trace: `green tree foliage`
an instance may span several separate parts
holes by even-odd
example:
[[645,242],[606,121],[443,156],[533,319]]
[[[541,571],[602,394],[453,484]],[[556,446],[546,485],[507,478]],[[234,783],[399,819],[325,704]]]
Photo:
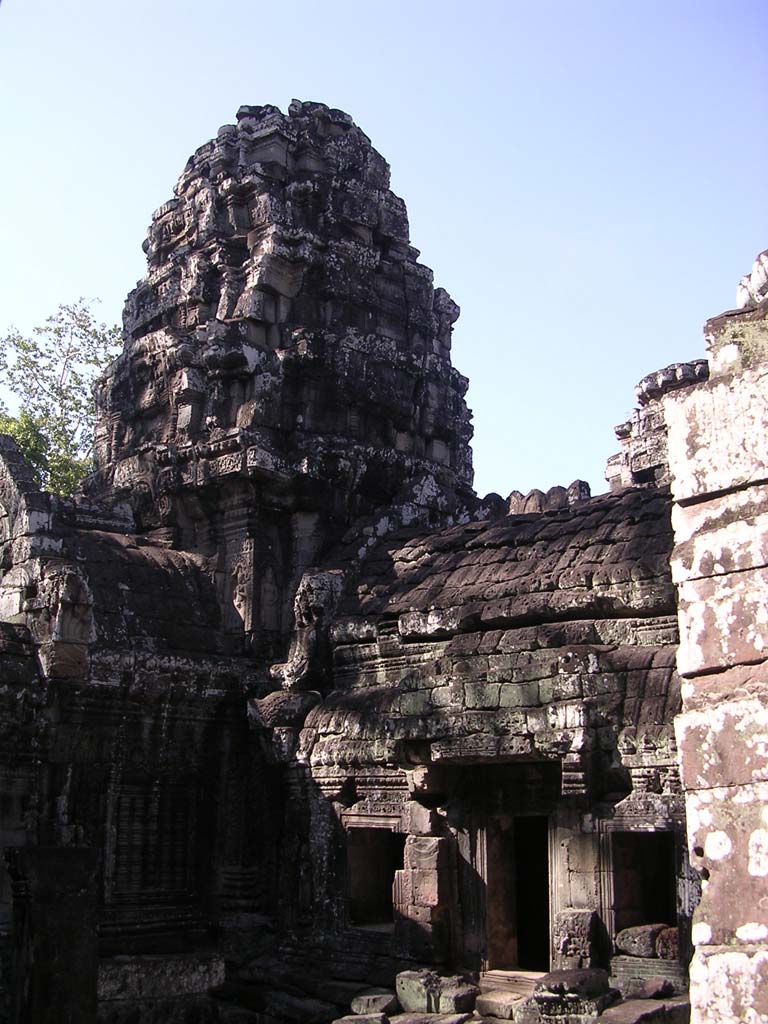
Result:
[[19,401],[19,412],[16,417],[0,406],[0,431],[12,435],[32,465],[42,486],[55,493],[66,495],[73,493],[91,468],[95,409],[92,392],[95,380],[119,351],[120,329],[97,321],[87,300],[82,298],[71,304],[64,304],[27,338],[14,328],[0,340],[0,380]]

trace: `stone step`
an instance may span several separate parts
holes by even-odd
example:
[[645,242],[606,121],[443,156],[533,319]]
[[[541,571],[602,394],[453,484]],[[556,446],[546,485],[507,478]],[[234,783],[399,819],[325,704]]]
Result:
[[491,970],[480,975],[479,986],[482,993],[491,992],[506,991],[524,997],[532,995],[537,982],[544,976],[544,972],[536,972],[516,970]]
[[665,978],[669,980],[673,986],[676,994],[684,994],[688,987],[686,970],[678,961],[622,955],[612,957],[610,961],[610,972],[612,981],[619,989],[623,990],[626,981],[634,979]]

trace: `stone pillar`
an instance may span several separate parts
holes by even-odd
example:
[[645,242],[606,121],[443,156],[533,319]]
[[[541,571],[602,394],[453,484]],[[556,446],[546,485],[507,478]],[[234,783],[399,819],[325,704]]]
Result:
[[89,848],[8,848],[4,854],[13,883],[15,956],[14,1024],[95,1024],[97,1017],[97,982],[98,960],[96,900],[96,879],[100,852]]
[[405,842],[404,868],[395,873],[394,899],[397,916],[396,930],[399,938],[414,957],[439,962],[446,960],[450,952],[450,914],[453,886],[451,849],[447,838],[409,835]]
[[676,721],[691,861],[702,875],[702,899],[694,915],[693,938],[695,949],[691,970],[692,1024],[754,1024],[768,1019],[768,486],[768,311],[765,303],[712,319],[705,328],[710,356],[710,380],[685,391],[665,396],[676,544],[671,567],[678,590],[680,635],[678,668],[683,680],[683,711]]

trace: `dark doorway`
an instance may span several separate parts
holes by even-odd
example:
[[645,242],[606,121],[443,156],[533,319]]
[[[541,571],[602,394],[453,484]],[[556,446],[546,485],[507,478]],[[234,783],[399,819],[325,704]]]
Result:
[[512,970],[548,971],[550,959],[549,908],[549,862],[548,817],[540,815],[502,817],[488,820],[486,830],[487,855],[486,885],[487,967],[492,970]]
[[347,863],[348,873],[349,919],[352,926],[385,929],[394,925],[393,888],[396,871],[403,868],[405,836],[382,828],[350,828],[347,834]]
[[636,925],[661,923],[677,925],[676,896],[675,848],[673,832],[613,832],[612,839],[615,927],[617,932]]
[[515,817],[514,824],[514,852],[516,868],[516,895],[518,926],[518,966],[523,969],[549,971],[550,944],[549,929],[549,874],[548,819],[542,816]]

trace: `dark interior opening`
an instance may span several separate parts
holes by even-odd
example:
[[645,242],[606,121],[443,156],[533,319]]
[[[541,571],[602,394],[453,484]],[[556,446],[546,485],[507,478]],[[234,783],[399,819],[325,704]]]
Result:
[[394,922],[393,889],[396,871],[403,868],[405,836],[382,828],[353,828],[347,832],[347,857],[350,924],[357,927],[363,926],[381,928],[392,926]]
[[550,942],[549,937],[549,876],[548,853],[548,819],[542,816],[515,817],[514,840],[514,854],[516,866],[516,896],[518,927],[518,967],[528,970],[549,971]]
[[615,925],[617,932],[636,925],[662,923],[673,926],[677,924],[674,836],[672,832],[614,832],[612,837]]
[[549,863],[548,818],[542,815],[518,815],[489,819],[486,826],[487,846],[486,914],[487,934],[487,965],[490,970],[512,970],[548,971],[550,963],[549,905]]

